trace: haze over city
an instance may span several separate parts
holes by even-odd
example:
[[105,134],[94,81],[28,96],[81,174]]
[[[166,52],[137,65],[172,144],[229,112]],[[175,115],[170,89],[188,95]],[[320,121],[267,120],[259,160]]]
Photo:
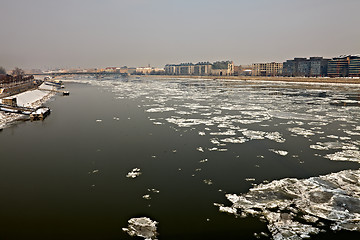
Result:
[[344,54],[358,54],[360,46],[359,41],[360,36],[358,12],[360,8],[360,1],[356,0],[311,0],[273,0],[240,1],[230,0],[217,1],[211,0],[183,1],[161,0],[116,0],[97,1],[93,0],[63,1],[36,0],[32,1],[20,0],[2,0],[0,11],[0,66],[10,69],[17,67],[26,68],[66,68],[77,67],[84,68],[110,66],[144,66],[148,65],[161,67],[169,63],[226,60],[232,60],[236,64],[249,64],[255,62],[283,61],[295,57],[323,56],[332,57]]

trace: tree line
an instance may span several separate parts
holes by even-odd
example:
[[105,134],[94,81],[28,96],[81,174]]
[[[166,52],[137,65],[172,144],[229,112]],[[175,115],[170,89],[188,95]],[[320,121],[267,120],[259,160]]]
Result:
[[[22,76],[26,73],[23,70],[17,67],[15,69],[11,71],[11,75],[16,76]],[[4,67],[0,66],[0,74],[6,74],[6,71]]]

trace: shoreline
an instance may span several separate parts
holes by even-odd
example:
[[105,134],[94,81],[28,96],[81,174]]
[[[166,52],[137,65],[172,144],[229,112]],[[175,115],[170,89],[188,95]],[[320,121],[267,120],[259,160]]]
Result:
[[[14,95],[11,96],[16,97],[17,97],[19,105],[25,107],[37,108],[41,106],[43,104],[48,101],[54,96],[57,94],[54,92],[48,91],[50,92],[40,90],[38,89],[33,89]],[[27,119],[27,116],[21,114],[11,113],[0,112],[0,131],[5,128],[9,125],[16,121],[23,119]]]
[[160,78],[186,78],[199,79],[222,80],[229,80],[252,81],[276,81],[281,82],[304,83],[328,83],[349,84],[360,84],[360,79],[340,78],[327,78],[321,77],[317,78],[307,77],[272,77],[250,76],[205,76],[183,75],[141,75],[141,77]]

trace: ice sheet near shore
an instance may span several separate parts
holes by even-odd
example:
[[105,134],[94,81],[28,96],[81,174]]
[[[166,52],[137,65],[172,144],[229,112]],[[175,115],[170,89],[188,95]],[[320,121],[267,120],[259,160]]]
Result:
[[[20,106],[34,108],[40,107],[41,105],[47,101],[53,96],[56,94],[53,92],[48,91],[44,91],[36,89],[36,90],[27,91],[19,94],[14,95],[11,97],[17,98],[17,104]],[[7,125],[6,124],[24,117],[23,115],[16,114],[12,113],[8,113],[0,112],[0,129],[5,127]],[[38,88],[42,89],[46,89],[49,90],[53,89],[53,87],[43,84]]]
[[308,238],[310,234],[315,234],[325,230],[323,221],[329,221],[331,230],[339,230],[360,231],[360,169],[358,170],[347,170],[322,176],[301,180],[293,178],[288,178],[271,182],[267,184],[261,184],[249,190],[248,193],[239,195],[233,194],[227,194],[226,196],[229,201],[233,203],[231,207],[226,207],[221,204],[214,204],[219,207],[219,211],[245,217],[250,215],[257,216],[266,220],[269,229],[274,239],[297,239]]

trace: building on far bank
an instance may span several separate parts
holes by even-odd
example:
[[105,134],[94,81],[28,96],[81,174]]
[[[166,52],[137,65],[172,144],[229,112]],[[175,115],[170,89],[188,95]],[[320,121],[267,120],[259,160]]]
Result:
[[329,61],[328,66],[328,76],[331,77],[360,77],[360,56],[358,55],[346,55],[342,56],[336,57]]
[[150,74],[152,72],[152,68],[150,67],[137,67],[136,70],[136,74],[145,75]]
[[310,57],[309,59],[305,58],[295,58],[292,60],[287,60],[287,61],[283,63],[283,70],[282,75],[288,77],[316,77],[323,76],[321,77],[327,76],[327,68],[329,60],[321,57]]
[[360,56],[355,57],[357,58],[350,59],[349,72],[349,76],[352,77],[360,77]]
[[[300,74],[299,67],[299,63],[300,63],[307,60],[306,58],[295,58],[292,60],[287,60],[287,61],[283,63],[283,76],[292,77],[303,76]],[[306,64],[302,64],[301,68],[304,70],[305,66],[304,65]]]
[[234,63],[231,61],[217,61],[219,62],[215,62],[212,64],[211,75],[220,76],[230,76],[234,75]]
[[330,60],[328,64],[328,76],[331,77],[348,77],[349,75],[349,67],[352,56],[348,55],[349,56],[342,56],[336,57]]
[[234,65],[232,61],[218,61],[220,62],[215,62],[212,64],[208,62],[200,62],[196,64],[191,63],[169,64],[165,65],[165,74],[168,75],[190,75],[205,76],[209,75],[222,76],[230,76],[234,74]]
[[280,76],[282,75],[283,63],[280,63],[272,62],[270,63],[256,63],[252,64],[252,75],[255,76]]
[[166,64],[165,67],[165,74],[168,75],[176,75],[176,69],[177,65],[175,64]]
[[252,65],[240,65],[238,66],[234,66],[234,75],[239,76],[251,76],[252,74],[253,69]]
[[310,77],[322,77],[327,76],[327,72],[329,59],[325,59],[322,57],[310,57]]
[[177,71],[177,75],[194,75],[194,64],[192,63],[182,63],[178,66]]
[[297,76],[306,77],[310,77],[310,61],[308,59],[304,59],[302,60],[297,62]]
[[210,75],[212,70],[212,64],[209,62],[200,62],[196,64],[195,63],[194,70],[194,75],[205,76],[203,75],[207,76],[205,75]]

